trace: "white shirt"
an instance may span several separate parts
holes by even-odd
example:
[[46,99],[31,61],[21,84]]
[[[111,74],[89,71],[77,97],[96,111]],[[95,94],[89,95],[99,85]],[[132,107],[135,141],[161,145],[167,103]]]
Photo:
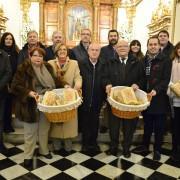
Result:
[[124,61],[122,61],[122,59],[123,58],[119,57],[120,62],[123,63],[124,62],[126,65],[128,58],[128,56],[127,58],[126,56]]

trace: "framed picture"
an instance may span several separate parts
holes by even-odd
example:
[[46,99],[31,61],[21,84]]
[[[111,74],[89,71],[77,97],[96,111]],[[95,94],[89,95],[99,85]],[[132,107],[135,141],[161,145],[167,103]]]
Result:
[[66,30],[67,35],[66,36],[68,41],[79,41],[81,36],[81,30],[85,28],[87,28],[91,29],[91,21],[92,23],[91,12],[90,14],[89,10],[82,6],[76,6],[69,9],[67,15],[67,32]]

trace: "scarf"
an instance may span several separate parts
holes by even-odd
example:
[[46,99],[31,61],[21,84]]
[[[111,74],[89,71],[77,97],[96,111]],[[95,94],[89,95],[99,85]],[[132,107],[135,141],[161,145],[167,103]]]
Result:
[[33,69],[35,73],[37,79],[41,86],[43,87],[44,91],[49,90],[51,90],[55,88],[55,86],[56,88],[55,83],[51,75],[44,64],[43,63],[41,67],[36,66],[32,64]]
[[180,80],[180,59],[179,58],[175,58],[173,61],[172,66],[171,81],[171,82],[175,83]]
[[59,61],[57,59],[56,63],[57,73],[58,74],[62,77],[63,77],[68,68],[69,64],[69,60],[70,61],[68,57],[67,57],[63,64],[60,65]]

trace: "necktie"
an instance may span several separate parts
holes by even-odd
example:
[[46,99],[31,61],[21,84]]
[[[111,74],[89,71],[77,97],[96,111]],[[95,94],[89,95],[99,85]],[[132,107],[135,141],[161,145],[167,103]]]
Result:
[[120,59],[122,60],[122,64],[121,62],[122,68],[122,77],[123,83],[125,80],[125,74],[126,76],[125,67],[126,66],[124,60],[125,62],[125,58]]

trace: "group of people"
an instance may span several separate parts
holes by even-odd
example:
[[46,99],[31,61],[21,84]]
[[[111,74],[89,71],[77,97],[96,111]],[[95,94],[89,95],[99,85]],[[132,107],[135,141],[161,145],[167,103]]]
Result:
[[[117,30],[113,29],[109,31],[108,36],[109,44],[101,48],[99,44],[95,42],[91,42],[91,30],[82,28],[80,44],[71,49],[68,49],[62,33],[57,31],[52,33],[52,46],[46,47],[41,44],[38,40],[38,34],[35,30],[27,33],[27,42],[20,52],[12,34],[7,32],[1,37],[0,46],[0,152],[5,153],[7,150],[3,143],[3,132],[13,132],[14,130],[11,125],[12,107],[13,99],[15,104],[15,114],[17,118],[24,122],[24,139],[25,145],[24,152],[25,156],[24,161],[24,166],[32,166],[32,160],[36,147],[36,141],[39,141],[38,155],[51,159],[53,155],[49,152],[48,145],[48,139],[51,138],[54,149],[54,153],[58,154],[62,147],[68,155],[72,150],[72,139],[78,135],[78,128],[82,135],[82,152],[99,152],[100,150],[97,140],[99,128],[99,116],[102,106],[110,92],[112,87],[117,86],[131,86],[134,90],[141,89],[148,93],[152,98],[150,105],[142,114],[144,121],[144,132],[142,145],[137,147],[132,151],[136,153],[148,152],[152,133],[154,132],[155,136],[154,140],[153,159],[160,160],[161,156],[161,150],[167,113],[173,110],[172,125],[172,159],[175,161],[180,160],[179,153],[180,155],[180,124],[179,120],[180,114],[180,98],[175,95],[168,87],[170,82],[178,82],[180,75],[180,42],[174,47],[169,41],[169,33],[165,30],[160,31],[157,36],[150,37],[147,42],[147,51],[144,57],[141,48],[141,44],[138,40],[134,40],[129,43],[123,39],[119,39],[119,35]],[[50,124],[43,113],[37,110],[37,102],[39,95],[43,95],[45,91],[54,89],[56,88],[73,88],[80,92],[82,90],[83,103],[77,110],[75,118],[67,122]],[[120,153],[119,144],[120,127],[122,126],[123,136],[122,153],[125,158],[131,157],[131,147],[133,136],[137,126],[138,118],[130,119],[122,119],[112,114],[110,105],[107,103],[106,110],[107,114],[110,142],[107,155],[117,155]]]

